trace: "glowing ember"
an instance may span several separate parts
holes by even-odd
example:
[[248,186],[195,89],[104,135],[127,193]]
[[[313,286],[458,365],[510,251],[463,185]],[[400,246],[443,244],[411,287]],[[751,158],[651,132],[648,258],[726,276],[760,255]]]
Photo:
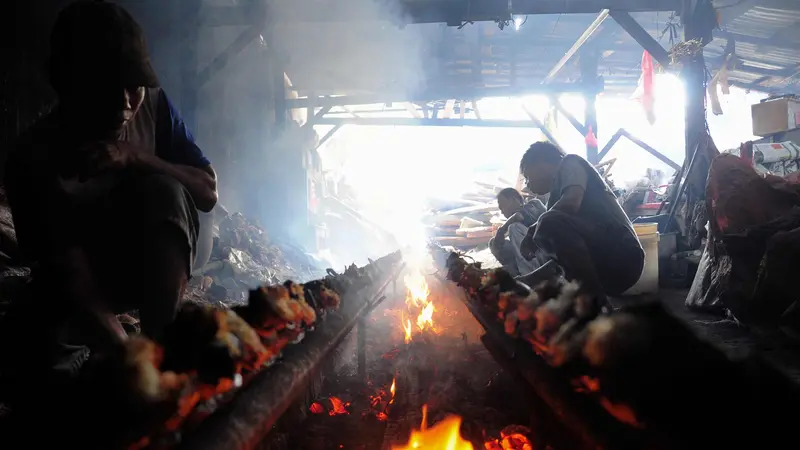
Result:
[[319,402],[313,402],[309,409],[311,413],[316,414],[322,414],[327,411],[328,415],[333,416],[345,414],[349,414],[347,407],[351,406],[349,402],[344,402],[337,397],[331,397],[327,399],[330,405],[330,408],[326,408],[323,404]]
[[333,416],[343,414],[348,414],[346,407],[350,405],[349,403],[346,403],[337,397],[330,397],[329,399],[332,405],[332,409],[328,411],[329,416]]
[[401,447],[392,447],[392,450],[474,450],[472,444],[460,437],[460,430],[461,418],[458,416],[450,416],[428,429],[426,425],[427,417],[427,409],[424,405],[423,410],[423,418],[420,430],[412,430],[408,445]]
[[413,331],[413,324],[416,323],[416,328],[420,331],[434,328],[433,314],[436,310],[430,296],[430,290],[427,282],[424,276],[420,271],[414,274],[405,276],[404,281],[407,290],[406,301],[406,305],[409,316],[417,316],[414,322],[409,318],[405,316],[402,324],[405,335],[405,342],[408,343],[412,340]]
[[310,407],[310,411],[314,414],[321,414],[325,412],[325,408],[318,402],[314,402]]
[[533,450],[533,446],[526,436],[516,433],[504,435],[501,440],[495,440],[485,443],[485,450]]

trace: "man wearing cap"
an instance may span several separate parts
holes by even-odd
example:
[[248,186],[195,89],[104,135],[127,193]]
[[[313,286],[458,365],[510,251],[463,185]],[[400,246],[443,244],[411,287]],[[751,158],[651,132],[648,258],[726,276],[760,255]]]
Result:
[[35,301],[39,315],[36,326],[60,340],[62,328],[77,329],[83,343],[99,348],[118,345],[125,336],[114,314],[138,308],[143,333],[156,338],[172,319],[190,273],[198,232],[198,211],[211,211],[217,200],[215,172],[159,85],[149,60],[141,28],[124,8],[104,1],[84,0],[72,3],[60,13],[51,35],[50,80],[59,98],[57,107],[22,134],[8,161],[5,181],[21,251],[34,269]]

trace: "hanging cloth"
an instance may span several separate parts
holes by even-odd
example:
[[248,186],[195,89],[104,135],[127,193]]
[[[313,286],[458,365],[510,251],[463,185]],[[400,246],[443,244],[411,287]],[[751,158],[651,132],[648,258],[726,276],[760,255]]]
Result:
[[643,52],[641,67],[642,65],[642,73],[641,77],[642,93],[641,101],[648,121],[651,125],[655,123],[655,115],[654,106],[655,102],[654,91],[654,67],[652,57],[647,50]]
[[585,141],[586,145],[592,147],[596,148],[598,147],[598,143],[597,138],[594,133],[592,126],[588,126],[587,133],[585,137]]

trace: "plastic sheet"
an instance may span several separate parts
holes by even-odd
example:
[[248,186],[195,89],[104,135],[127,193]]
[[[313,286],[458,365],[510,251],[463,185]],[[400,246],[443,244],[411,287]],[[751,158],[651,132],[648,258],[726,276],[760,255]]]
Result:
[[795,267],[800,260],[800,253],[791,249],[800,249],[800,193],[798,185],[778,177],[762,176],[743,160],[733,155],[721,155],[712,163],[707,186],[707,209],[710,213],[709,222],[709,240],[686,302],[687,307],[715,311],[728,310],[741,321],[749,323],[775,323],[786,308],[796,300],[794,291],[788,283],[792,278],[786,268]]

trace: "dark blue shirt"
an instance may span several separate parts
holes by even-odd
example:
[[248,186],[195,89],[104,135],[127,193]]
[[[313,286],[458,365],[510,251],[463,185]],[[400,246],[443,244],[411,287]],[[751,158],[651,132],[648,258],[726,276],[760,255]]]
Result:
[[159,89],[158,93],[155,144],[156,155],[164,160],[172,163],[196,167],[204,167],[211,164],[197,145],[193,136],[177,110],[167,97],[163,90]]

